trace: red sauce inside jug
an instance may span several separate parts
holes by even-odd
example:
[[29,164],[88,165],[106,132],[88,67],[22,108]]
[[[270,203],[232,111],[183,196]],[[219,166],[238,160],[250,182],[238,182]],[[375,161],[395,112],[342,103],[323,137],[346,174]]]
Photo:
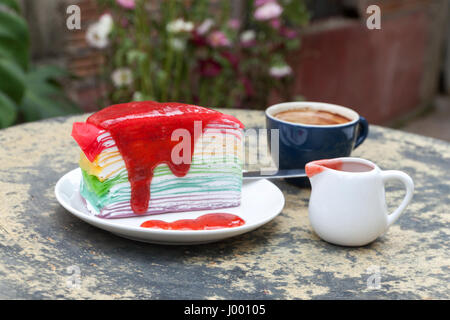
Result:
[[319,160],[308,163],[305,167],[305,171],[308,177],[310,178],[322,172],[327,168],[340,171],[351,172],[366,172],[370,171],[374,169],[371,165],[355,161],[348,160],[343,162],[341,159],[326,159],[324,160]]
[[305,171],[308,177],[310,178],[322,172],[327,168],[333,169],[336,170],[341,170],[342,166],[342,161],[340,160],[331,159],[331,160],[326,159],[324,160],[319,160],[308,163],[305,167]]

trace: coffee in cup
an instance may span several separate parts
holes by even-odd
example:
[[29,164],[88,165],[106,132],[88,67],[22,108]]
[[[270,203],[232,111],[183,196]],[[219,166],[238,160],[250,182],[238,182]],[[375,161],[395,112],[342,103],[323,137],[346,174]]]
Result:
[[306,107],[299,109],[293,109],[279,112],[274,115],[275,118],[286,121],[300,124],[319,125],[334,125],[346,123],[351,121],[351,119],[339,114],[323,110],[319,110]]
[[[272,136],[272,130],[278,130],[278,146],[274,149],[278,150],[278,158],[273,160],[279,169],[304,169],[306,163],[316,160],[344,157],[350,156],[352,150],[361,145],[368,135],[369,126],[366,120],[356,112],[349,108],[333,104],[317,102],[289,102],[274,105],[266,109],[266,125],[268,129],[268,143],[271,150]],[[291,178],[287,180],[299,186],[309,186],[309,181],[301,178]],[[341,123],[328,123],[334,121],[341,121]]]

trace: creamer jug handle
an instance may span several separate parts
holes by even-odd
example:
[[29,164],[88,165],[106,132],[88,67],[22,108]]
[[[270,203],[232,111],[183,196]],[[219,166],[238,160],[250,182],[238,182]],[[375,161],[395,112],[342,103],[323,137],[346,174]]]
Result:
[[394,180],[400,180],[404,185],[406,189],[406,194],[404,198],[398,208],[392,213],[387,215],[388,227],[389,227],[398,219],[405,209],[411,200],[413,195],[414,189],[414,185],[413,181],[410,176],[403,172],[395,170],[388,170],[381,172],[383,183],[386,184],[386,182]]

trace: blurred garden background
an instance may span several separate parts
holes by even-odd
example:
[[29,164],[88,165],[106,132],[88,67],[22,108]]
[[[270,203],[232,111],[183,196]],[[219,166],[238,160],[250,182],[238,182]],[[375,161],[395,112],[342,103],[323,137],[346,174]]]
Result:
[[[0,128],[45,118],[98,110],[111,104],[138,100],[178,101],[216,108],[264,109],[277,102],[303,100],[330,102],[351,107],[367,118],[370,123],[389,126],[450,141],[450,0],[143,0],[0,0]],[[367,27],[368,7],[374,4],[381,8],[381,29],[372,30]],[[68,21],[73,13],[73,4],[80,8],[80,29],[68,29]]]

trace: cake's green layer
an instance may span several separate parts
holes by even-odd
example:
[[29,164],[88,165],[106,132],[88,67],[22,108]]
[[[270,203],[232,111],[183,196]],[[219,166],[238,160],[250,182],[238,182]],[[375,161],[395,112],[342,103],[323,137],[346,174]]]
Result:
[[[216,162],[212,161],[207,164],[202,164],[192,163],[191,167],[188,173],[185,177],[177,177],[172,173],[167,165],[161,165],[155,168],[151,186],[151,196],[153,199],[165,197],[170,197],[189,194],[200,194],[210,192],[225,192],[229,191],[240,192],[242,183],[242,171],[240,161],[237,157],[228,157],[227,161]],[[106,206],[111,204],[130,200],[131,191],[126,170],[123,170],[120,174],[113,178],[108,179],[102,182],[94,175],[89,175],[86,171],[82,170],[83,176],[83,182],[81,186],[81,194],[85,198],[98,210]]]
[[107,194],[109,190],[113,185],[129,181],[126,174],[120,174],[113,178],[105,180],[106,181],[101,182],[97,177],[93,175],[89,175],[85,170],[82,169],[81,168],[84,182],[89,191],[96,195],[97,197],[101,197]]

